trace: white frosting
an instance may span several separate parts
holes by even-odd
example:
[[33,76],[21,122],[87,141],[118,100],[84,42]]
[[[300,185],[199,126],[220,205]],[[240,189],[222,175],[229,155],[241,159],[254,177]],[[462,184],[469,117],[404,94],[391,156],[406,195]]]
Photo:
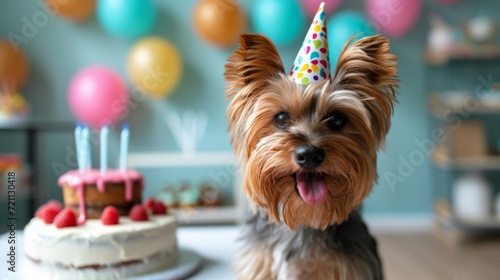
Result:
[[[57,229],[54,224],[45,224],[40,218],[33,218],[25,228],[25,252],[28,257],[40,262],[40,266],[52,266],[62,268],[59,266],[82,267],[96,265],[107,266],[124,262],[142,260],[145,264],[153,257],[164,259],[163,263],[171,262],[173,256],[177,256],[176,233],[176,221],[173,215],[155,215],[150,217],[149,221],[138,222],[132,221],[127,217],[120,217],[120,224],[109,226],[103,225],[99,219],[90,219],[82,226]],[[161,267],[166,265],[157,260],[155,267]],[[112,267],[98,270],[102,272],[108,270],[117,272]],[[141,265],[146,269],[152,270],[146,265]],[[94,269],[85,269],[95,271]]]
[[177,260],[177,254],[165,254],[149,259],[145,262],[137,263],[125,266],[105,268],[97,270],[89,268],[87,269],[63,269],[56,265],[48,263],[42,265],[34,263],[29,260],[25,260],[23,263],[23,279],[31,279],[72,280],[107,280],[122,279],[154,272],[173,266]]

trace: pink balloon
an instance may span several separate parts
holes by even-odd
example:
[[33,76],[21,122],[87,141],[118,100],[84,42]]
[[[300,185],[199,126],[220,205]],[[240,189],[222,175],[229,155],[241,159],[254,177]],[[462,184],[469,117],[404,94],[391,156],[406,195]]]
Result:
[[366,0],[366,13],[371,20],[375,27],[387,35],[395,37],[400,37],[406,34],[415,24],[419,17],[422,5],[421,0]]
[[330,14],[338,7],[341,2],[341,0],[300,0],[301,4],[304,9],[306,15],[310,18],[314,18],[315,14],[316,14],[321,2],[325,2],[325,11],[326,15]]
[[106,67],[98,66],[92,66],[82,70],[74,76],[70,84],[68,92],[69,105],[74,115],[78,120],[95,128],[99,128],[106,124],[110,125],[123,117],[128,108],[128,93],[126,85],[118,74],[116,74],[113,70]]

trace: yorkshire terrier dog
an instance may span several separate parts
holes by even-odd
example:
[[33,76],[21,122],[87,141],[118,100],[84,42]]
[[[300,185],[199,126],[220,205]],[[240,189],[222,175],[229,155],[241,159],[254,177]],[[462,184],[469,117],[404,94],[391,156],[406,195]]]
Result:
[[[239,279],[384,279],[376,242],[371,236],[358,211],[359,206],[377,181],[377,152],[382,145],[390,126],[398,86],[396,57],[390,52],[389,41],[381,36],[372,36],[346,43],[340,55],[333,75],[314,67],[310,70],[304,70],[312,65],[321,66],[313,53],[311,62],[302,68],[294,64],[290,76],[286,74],[278,50],[266,36],[245,34],[241,36],[239,48],[227,60],[224,76],[227,83],[226,96],[230,101],[227,112],[229,134],[243,173],[242,187],[254,209],[245,226],[245,247],[236,261],[236,271]],[[319,73],[312,78],[304,80],[305,75],[315,71]],[[309,55],[310,48],[304,44],[303,49]],[[293,73],[303,69],[304,75]],[[295,63],[301,63],[302,58],[298,58]],[[321,28],[313,27],[319,33]]]

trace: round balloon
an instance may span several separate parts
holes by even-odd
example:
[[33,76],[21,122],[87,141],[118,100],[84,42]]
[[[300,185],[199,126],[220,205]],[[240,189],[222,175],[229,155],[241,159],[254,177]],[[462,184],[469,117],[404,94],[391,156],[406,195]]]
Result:
[[68,92],[68,98],[70,107],[75,117],[81,122],[89,125],[94,128],[99,128],[105,125],[110,125],[124,117],[127,110],[129,97],[126,85],[120,76],[111,69],[103,66],[92,66],[82,70],[74,76],[70,84]]
[[315,14],[316,14],[321,3],[324,2],[325,4],[324,8],[325,12],[326,15],[330,15],[340,4],[342,0],[300,0],[303,7],[306,15],[310,18],[314,18]]
[[266,35],[278,46],[284,46],[290,44],[299,37],[306,26],[305,14],[297,0],[255,0],[251,11],[251,15],[254,31],[257,33],[261,33]]
[[151,95],[158,98],[164,97],[172,93],[180,80],[182,71],[182,62],[180,54],[174,46],[165,40],[159,37],[149,37],[139,41],[133,46],[129,52],[127,60],[127,69],[129,77],[138,88]]
[[91,17],[94,13],[96,4],[96,0],[84,0],[86,1],[78,0],[67,0],[63,1],[57,0],[45,0],[46,6],[56,15],[68,20],[75,21],[83,21]]
[[29,66],[28,65],[28,61],[24,53],[18,46],[14,47],[9,41],[5,40],[0,40],[0,88],[3,86],[7,86],[11,90],[16,91],[25,83],[27,79]]
[[151,31],[156,20],[156,14],[155,7],[152,0],[99,0],[97,7],[97,16],[100,23],[107,32],[119,37],[132,39],[140,37]]
[[421,5],[421,0],[403,1],[375,0],[366,0],[366,12],[370,19],[377,29],[390,36],[396,37],[400,37],[406,34],[414,25],[418,19],[420,14],[422,3]]
[[354,40],[357,40],[363,37],[374,35],[374,28],[368,21],[363,14],[355,11],[342,11],[329,18],[327,21],[327,26],[329,51],[332,68],[333,70],[337,62],[341,51],[346,43],[354,36]]
[[228,47],[236,42],[240,34],[244,31],[245,25],[245,15],[239,4],[234,0],[200,0],[194,10],[193,19],[196,32],[205,40],[216,45],[223,47]]

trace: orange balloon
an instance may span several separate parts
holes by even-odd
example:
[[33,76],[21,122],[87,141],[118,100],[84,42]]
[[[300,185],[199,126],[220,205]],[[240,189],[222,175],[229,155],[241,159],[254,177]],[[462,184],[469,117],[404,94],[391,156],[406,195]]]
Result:
[[237,2],[233,0],[200,0],[195,8],[193,17],[195,30],[203,39],[209,42],[222,47],[229,47],[237,41],[240,34],[244,31],[246,20],[245,14],[243,10]]
[[25,55],[20,48],[14,48],[10,42],[6,40],[0,40],[0,89],[6,85],[11,90],[18,90],[26,81],[28,74],[28,61]]
[[85,20],[92,16],[94,13],[96,5],[96,0],[45,0],[46,6],[55,14],[63,18],[68,20],[80,22]]

